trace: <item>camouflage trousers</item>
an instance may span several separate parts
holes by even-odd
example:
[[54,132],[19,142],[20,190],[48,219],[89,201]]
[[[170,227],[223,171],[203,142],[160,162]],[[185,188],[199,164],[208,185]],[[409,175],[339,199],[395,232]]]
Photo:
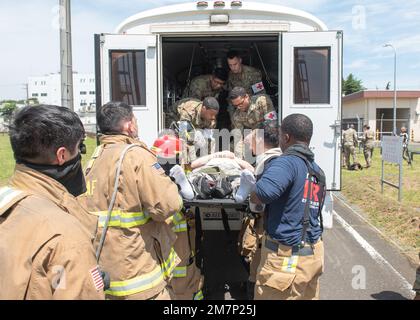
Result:
[[372,157],[374,148],[373,145],[367,144],[369,145],[365,145],[363,150],[364,154],[364,156],[366,163],[366,167],[370,167],[371,165]]
[[350,156],[352,156],[353,163],[358,162],[357,156],[356,153],[356,148],[352,145],[348,144],[344,144],[344,154],[347,168],[349,169],[351,165],[350,162]]

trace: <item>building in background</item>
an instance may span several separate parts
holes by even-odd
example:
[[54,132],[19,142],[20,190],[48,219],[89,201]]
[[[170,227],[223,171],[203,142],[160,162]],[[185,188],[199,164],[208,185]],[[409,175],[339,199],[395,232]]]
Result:
[[[74,111],[79,115],[85,127],[86,131],[92,133],[96,132],[96,113],[95,78],[93,74],[84,74],[74,73],[73,76]],[[29,77],[28,80],[28,92],[29,98],[37,98],[40,104],[61,105],[61,78],[59,73],[54,73],[43,76]]]
[[[347,129],[347,125],[353,123],[358,132],[362,132],[362,126],[365,124],[369,125],[375,132],[379,132],[379,139],[381,138],[381,134],[386,135],[391,135],[393,130],[393,106],[394,92],[391,90],[364,90],[343,97],[342,104],[342,119],[343,129]],[[420,90],[414,90],[410,91],[397,91],[396,130],[399,135],[400,129],[404,125],[408,130],[410,139],[416,142],[420,142]]]

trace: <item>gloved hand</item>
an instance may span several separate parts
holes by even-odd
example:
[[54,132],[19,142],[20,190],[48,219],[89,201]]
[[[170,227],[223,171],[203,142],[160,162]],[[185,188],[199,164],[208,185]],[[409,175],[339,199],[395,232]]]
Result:
[[244,202],[255,187],[256,181],[256,179],[253,173],[247,169],[246,169],[242,171],[240,181],[240,186],[238,190],[235,195],[235,201],[241,203],[239,202]]

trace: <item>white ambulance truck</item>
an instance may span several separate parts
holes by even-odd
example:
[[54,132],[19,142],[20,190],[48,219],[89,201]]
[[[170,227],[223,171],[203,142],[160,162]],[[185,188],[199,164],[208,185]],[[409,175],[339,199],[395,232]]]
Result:
[[[274,101],[280,120],[291,113],[303,113],[310,117],[315,125],[311,147],[316,156],[316,160],[326,173],[328,190],[339,190],[341,182],[340,145],[342,57],[343,51],[342,46],[343,36],[341,31],[330,31],[322,21],[308,13],[283,6],[244,1],[201,1],[163,7],[139,13],[126,19],[117,28],[114,34],[99,34],[95,36],[97,106],[113,101],[123,101],[133,105],[139,124],[141,139],[151,146],[159,131],[167,126],[166,115],[169,106],[181,97],[183,90],[194,76],[211,73],[213,67],[226,67],[226,53],[230,50],[237,50],[243,58],[243,63],[262,70],[265,89]],[[204,214],[203,229],[223,230],[223,225],[217,214],[209,209]],[[240,219],[233,209],[229,214],[231,230],[239,229]],[[324,224],[331,225],[332,199],[329,194],[323,216],[331,218]],[[220,118],[220,128],[228,126],[229,116]]]

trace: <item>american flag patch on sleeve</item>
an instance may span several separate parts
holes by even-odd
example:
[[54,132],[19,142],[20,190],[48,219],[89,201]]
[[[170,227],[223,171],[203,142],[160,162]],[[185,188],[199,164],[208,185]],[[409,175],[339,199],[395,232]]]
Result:
[[104,283],[98,266],[96,266],[90,270],[90,274],[92,278],[94,285],[97,291],[102,290],[103,290],[104,286]]
[[166,172],[164,170],[159,163],[154,163],[156,164],[152,165],[152,168],[157,171],[157,172],[161,174]]

